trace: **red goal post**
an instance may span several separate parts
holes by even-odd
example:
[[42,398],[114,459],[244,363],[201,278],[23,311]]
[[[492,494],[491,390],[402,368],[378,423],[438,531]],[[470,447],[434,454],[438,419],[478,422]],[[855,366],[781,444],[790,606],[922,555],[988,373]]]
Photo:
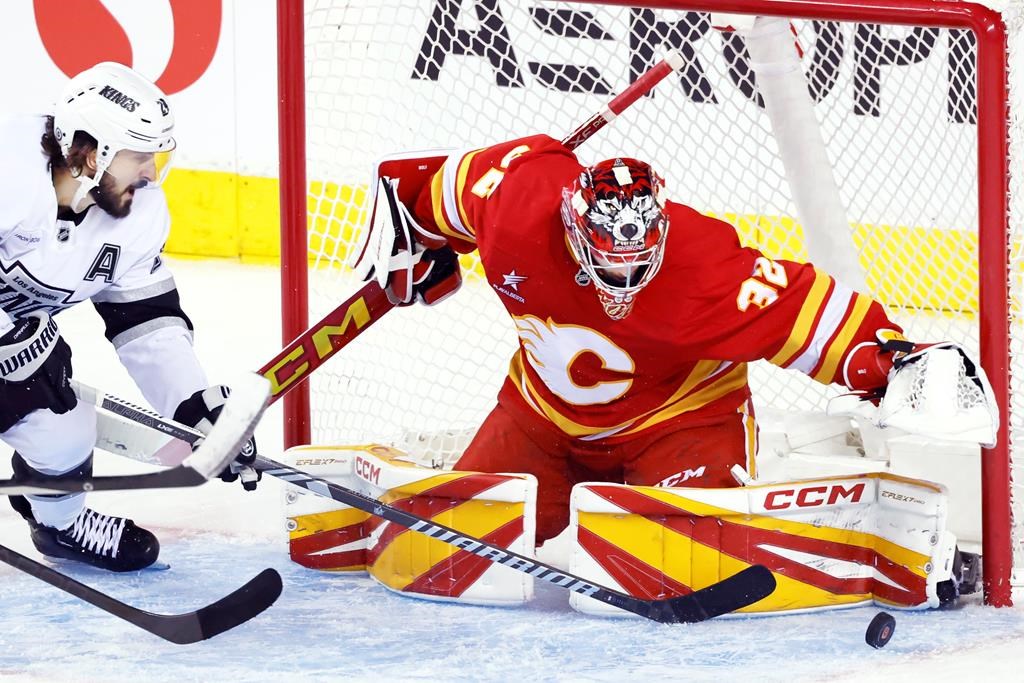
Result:
[[[1012,471],[1023,477],[1024,339],[1020,321],[1022,232],[1021,167],[1021,95],[1007,85],[1011,66],[1020,60],[1021,2],[851,1],[738,0],[731,2],[528,2],[524,0],[389,0],[373,3],[279,0],[283,341],[287,342],[358,287],[344,263],[366,209],[370,163],[386,153],[423,148],[474,146],[539,131],[561,135],[672,48],[682,50],[688,66],[579,150],[581,158],[595,160],[623,152],[648,159],[665,174],[670,195],[734,224],[744,241],[773,256],[811,260],[881,300],[914,340],[956,340],[980,356],[1002,409],[999,444],[981,454],[981,521],[987,602],[1009,605],[1014,570],[1024,570],[1022,525],[1013,522]],[[415,307],[395,312],[311,377],[312,397],[297,391],[285,398],[287,443],[379,440],[431,452],[458,449],[489,409],[516,339],[472,257],[463,261],[467,283],[461,293],[435,310]],[[772,75],[752,65],[772,58],[748,36],[715,28],[707,11],[790,18],[804,56],[800,66],[812,102],[809,127],[795,113],[777,117],[766,91]],[[756,397],[763,405],[796,410],[820,409],[832,392],[769,367],[750,371]],[[442,352],[453,338],[460,341],[457,351]]]

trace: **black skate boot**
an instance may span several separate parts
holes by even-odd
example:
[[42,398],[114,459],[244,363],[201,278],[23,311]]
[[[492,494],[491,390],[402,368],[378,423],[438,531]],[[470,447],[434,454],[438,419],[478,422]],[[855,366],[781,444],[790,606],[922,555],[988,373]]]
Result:
[[132,520],[103,514],[85,507],[69,528],[60,530],[30,521],[32,540],[38,551],[48,557],[75,560],[115,572],[124,572],[140,570],[153,564],[159,555],[159,542],[151,532],[135,525]]
[[[32,540],[37,550],[47,557],[74,560],[111,571],[118,572],[136,571],[152,565],[159,555],[159,543],[156,537],[146,529],[136,526],[132,520],[103,514],[86,508],[81,511],[69,528],[59,529],[41,524],[35,520],[28,500],[22,496],[10,496],[9,500],[12,506],[29,524]],[[42,478],[46,477],[31,469],[16,452],[12,461],[16,478],[23,477]],[[91,458],[75,472],[91,471]],[[68,476],[75,473],[67,473],[60,476]],[[45,498],[58,496],[39,496]]]
[[951,579],[941,582],[936,586],[940,600],[940,609],[954,606],[961,595],[973,594],[979,590],[982,575],[981,570],[982,563],[980,555],[963,551],[956,547],[953,564]]

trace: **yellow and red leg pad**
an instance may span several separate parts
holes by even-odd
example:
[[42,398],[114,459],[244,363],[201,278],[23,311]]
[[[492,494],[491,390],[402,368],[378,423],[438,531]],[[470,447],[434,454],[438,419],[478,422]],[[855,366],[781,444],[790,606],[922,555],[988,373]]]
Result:
[[[946,491],[938,484],[882,473],[873,473],[725,489],[659,488],[585,482],[574,487],[571,502],[571,527],[574,539],[569,568],[574,574],[648,600],[686,594],[728,577],[753,564],[765,565],[774,573],[778,586],[770,596],[740,611],[747,613],[774,613],[848,607],[874,603],[897,609],[918,609],[939,606],[936,583],[950,579],[955,539],[946,529]],[[577,610],[590,613],[628,615],[620,610],[574,593],[570,601]]]
[[[365,569],[373,578],[391,590],[418,597],[481,604],[519,604],[533,597],[533,578],[443,542],[300,489],[290,487],[285,495],[285,513],[289,534],[289,552],[293,561],[311,568],[335,571]],[[409,463],[400,451],[380,446],[302,447],[290,449],[285,456],[298,468],[488,543],[532,556],[535,541],[536,481],[532,476],[463,472],[443,472]]]

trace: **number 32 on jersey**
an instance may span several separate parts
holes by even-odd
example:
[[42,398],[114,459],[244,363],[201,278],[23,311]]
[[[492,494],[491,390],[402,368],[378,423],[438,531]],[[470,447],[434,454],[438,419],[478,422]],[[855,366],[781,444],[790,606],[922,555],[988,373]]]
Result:
[[736,301],[738,310],[747,311],[752,305],[761,308],[765,308],[776,301],[780,290],[785,288],[788,284],[787,274],[783,266],[765,257],[758,257],[755,261],[752,275],[742,283]]

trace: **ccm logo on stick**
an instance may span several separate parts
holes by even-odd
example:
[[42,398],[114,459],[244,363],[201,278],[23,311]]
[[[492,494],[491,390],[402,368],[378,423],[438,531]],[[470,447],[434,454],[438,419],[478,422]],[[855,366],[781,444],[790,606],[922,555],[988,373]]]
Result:
[[355,471],[358,476],[371,483],[378,484],[380,472],[380,467],[361,457],[357,457],[355,461]]
[[335,310],[314,327],[299,337],[269,365],[259,370],[271,383],[272,396],[280,395],[292,384],[303,379],[325,360],[346,344],[373,321],[369,307],[364,297],[358,297],[348,305]]
[[764,501],[764,509],[769,510],[779,510],[797,507],[803,508],[837,504],[837,502],[854,503],[860,502],[867,485],[862,482],[851,486],[836,484],[821,485],[772,491],[767,494]]

